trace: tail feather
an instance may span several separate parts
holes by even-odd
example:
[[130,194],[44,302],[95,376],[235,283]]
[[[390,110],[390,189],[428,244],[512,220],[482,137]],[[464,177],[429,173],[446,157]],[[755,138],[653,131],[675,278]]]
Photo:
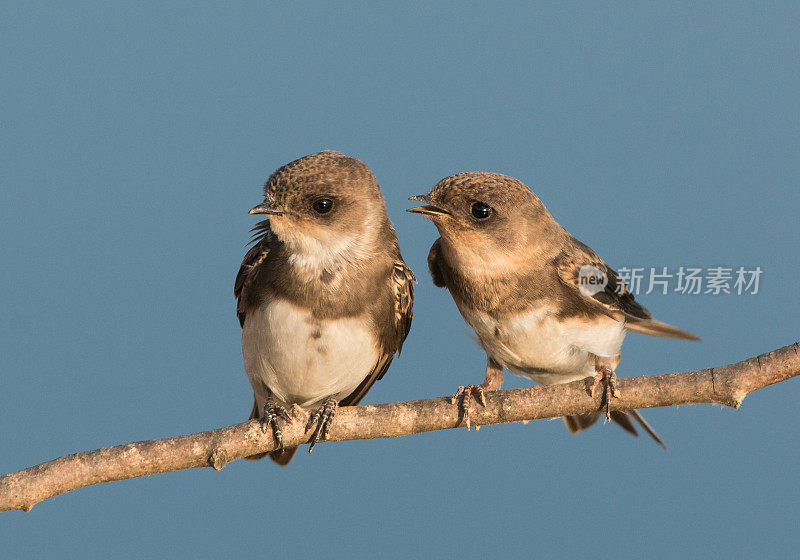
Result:
[[638,437],[638,433],[627,415],[626,411],[611,411],[611,417],[614,422],[627,432],[631,434],[636,437]]
[[[666,450],[668,448],[655,431],[637,410],[632,409],[625,411],[611,411],[611,417],[614,422],[627,432],[638,437],[637,431],[630,419],[632,417],[644,430],[657,443]],[[582,415],[568,416],[563,417],[568,430],[573,434],[589,427],[597,421],[601,414],[600,412],[596,412]]]
[[641,319],[630,316],[626,316],[625,328],[630,331],[660,337],[690,340],[701,340],[699,337],[689,332],[656,320],[650,319]]
[[640,425],[645,431],[649,435],[661,446],[667,451],[667,447],[655,431],[637,410],[632,409],[627,411]]
[[297,445],[292,447],[286,447],[269,453],[270,458],[277,464],[281,466],[285,466],[289,464],[298,449]]
[[[591,426],[597,421],[601,414],[600,412],[595,412],[582,415],[568,416],[563,417],[565,423],[570,433],[577,433]],[[624,411],[612,411],[611,416],[614,422],[627,432],[635,436],[639,435]]]
[[563,418],[568,430],[574,434],[579,432],[589,427],[595,423],[601,414],[597,412],[588,414],[569,416],[564,416]]

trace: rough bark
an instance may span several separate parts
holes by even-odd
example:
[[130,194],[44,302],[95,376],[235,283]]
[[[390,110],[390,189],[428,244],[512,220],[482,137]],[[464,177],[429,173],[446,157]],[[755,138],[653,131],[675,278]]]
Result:
[[[0,477],[0,511],[19,509],[27,511],[42,500],[89,485],[197,467],[212,467],[218,470],[231,461],[262,452],[275,450],[275,443],[271,432],[263,432],[258,421],[253,420],[224,428],[176,437],[137,442],[69,455]],[[798,342],[780,349],[734,364],[698,371],[618,379],[617,386],[621,394],[611,402],[611,410],[634,409],[702,403],[718,403],[738,408],[750,392],[800,375],[800,357]],[[464,426],[459,407],[446,397],[422,400],[342,408],[338,410],[326,441],[387,438]],[[485,407],[472,400],[469,404],[472,425],[486,425],[588,413],[601,407],[601,390],[594,396],[590,395],[588,382],[579,381],[570,384],[488,392]],[[304,431],[309,414],[298,406],[292,409],[293,422],[282,429],[285,446],[307,443],[310,434]]]

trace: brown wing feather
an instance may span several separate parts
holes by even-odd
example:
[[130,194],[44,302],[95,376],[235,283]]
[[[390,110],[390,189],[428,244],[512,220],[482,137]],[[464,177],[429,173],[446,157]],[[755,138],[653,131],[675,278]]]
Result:
[[240,324],[243,328],[246,312],[247,290],[258,270],[258,267],[262,264],[269,254],[269,245],[271,238],[271,233],[269,220],[265,220],[256,224],[251,231],[253,235],[251,239],[252,246],[245,255],[236,278],[234,288],[234,295],[237,300],[237,313]]
[[444,276],[441,269],[442,258],[441,255],[441,238],[438,238],[433,244],[429,252],[427,260],[430,274],[432,278],[434,285],[438,287],[446,287]]
[[[569,250],[562,251],[553,261],[561,280],[568,286],[576,290],[586,299],[600,304],[608,314],[616,318],[622,313],[628,330],[654,336],[695,340],[700,340],[697,336],[691,333],[652,319],[651,313],[636,301],[633,295],[616,272],[605,264],[603,260],[586,245],[572,238]],[[579,288],[579,274],[582,267],[589,265],[600,271],[608,278],[604,289],[589,296]]]
[[[577,240],[572,239],[573,245],[569,250],[562,251],[553,261],[560,278],[564,283],[578,291],[585,297],[599,303],[611,313],[621,312],[628,316],[640,319],[650,319],[652,316],[649,311],[638,303],[618,274],[612,269],[590,248]],[[603,273],[607,279],[605,288],[590,296],[579,289],[579,273],[583,266],[591,266]]]
[[417,281],[412,271],[402,260],[398,260],[394,264],[392,275],[392,285],[394,293],[395,309],[394,321],[395,331],[395,342],[396,352],[400,354],[403,343],[409,333],[413,316],[413,284]]
[[413,284],[416,280],[411,270],[401,259],[394,263],[391,277],[394,294],[394,314],[393,318],[394,324],[393,335],[389,343],[385,345],[383,352],[372,371],[352,393],[340,401],[340,405],[349,406],[358,404],[376,381],[382,379],[391,364],[395,353],[400,354],[404,342],[410,330],[413,314]]

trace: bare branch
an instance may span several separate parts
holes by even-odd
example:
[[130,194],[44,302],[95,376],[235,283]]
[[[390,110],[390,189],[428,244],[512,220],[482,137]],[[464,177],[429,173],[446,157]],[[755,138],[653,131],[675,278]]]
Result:
[[[27,511],[42,500],[89,485],[184,469],[209,466],[218,470],[231,461],[250,455],[276,449],[271,432],[263,433],[259,421],[249,421],[234,426],[177,437],[137,442],[70,455],[0,477],[0,511],[19,509]],[[778,350],[726,366],[691,372],[618,379],[619,398],[612,399],[611,409],[635,409],[701,403],[718,403],[738,408],[746,396],[753,391],[800,375],[800,355],[797,342]],[[394,437],[463,426],[458,407],[446,397],[424,400],[340,408],[326,440],[337,441]],[[599,409],[601,396],[591,397],[586,382],[578,381],[570,384],[490,392],[486,394],[486,407],[470,402],[470,417],[473,425],[486,425],[588,413]],[[292,409],[294,421],[282,429],[285,446],[307,443],[310,434],[303,433],[309,413],[298,407]]]

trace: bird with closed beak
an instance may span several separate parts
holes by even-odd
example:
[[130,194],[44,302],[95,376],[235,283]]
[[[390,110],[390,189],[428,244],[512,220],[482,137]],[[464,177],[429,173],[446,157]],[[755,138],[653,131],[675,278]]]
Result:
[[[384,200],[376,178],[362,161],[336,152],[324,151],[301,158],[275,170],[264,186],[265,201],[249,211],[269,217],[255,226],[253,244],[243,259],[234,288],[241,331],[244,367],[255,395],[251,418],[260,418],[265,431],[271,428],[279,448],[269,454],[280,465],[288,464],[298,447],[283,447],[280,423],[292,419],[287,408],[296,405],[313,409],[306,430],[312,429],[309,452],[317,441],[325,439],[337,406],[357,405],[376,381],[382,378],[409,332],[412,316],[414,274],[402,259],[396,234],[387,214]],[[248,457],[256,460],[265,454]]]
[[[695,335],[655,320],[635,299],[618,275],[591,249],[571,236],[551,215],[540,200],[525,184],[511,177],[495,173],[473,172],[455,174],[440,181],[428,194],[409,198],[425,204],[408,210],[431,219],[441,235],[432,245],[427,259],[434,285],[448,288],[463,318],[471,325],[488,357],[484,384],[459,387],[453,401],[460,396],[466,423],[469,427],[468,398],[473,395],[485,405],[483,391],[499,389],[503,382],[503,368],[548,386],[594,377],[592,388],[603,381],[606,417],[637,436],[631,417],[658,443],[666,448],[661,439],[636,410],[610,411],[611,398],[617,395],[615,369],[620,359],[622,342],[628,331],[663,337],[699,340]],[[570,432],[575,433],[594,424],[601,412],[563,418]]]

